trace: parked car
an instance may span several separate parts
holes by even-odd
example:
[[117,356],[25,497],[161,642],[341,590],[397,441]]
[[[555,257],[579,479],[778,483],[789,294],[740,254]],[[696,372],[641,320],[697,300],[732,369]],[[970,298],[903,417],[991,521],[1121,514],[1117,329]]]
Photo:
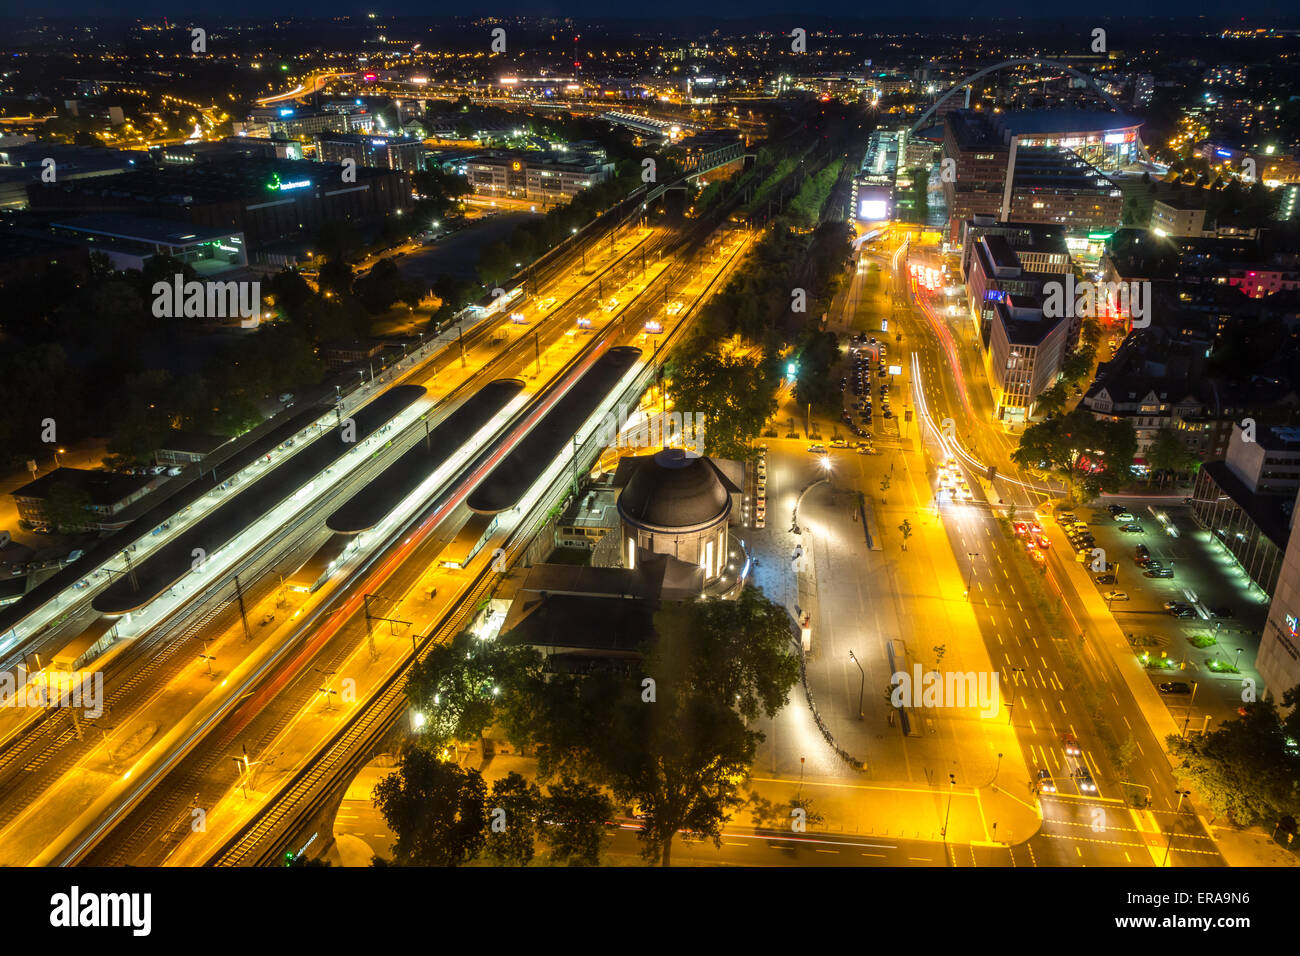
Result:
[[1127,601],[1129,598],[1126,592],[1119,590],[1109,590],[1103,595],[1107,601]]
[[1141,525],[1129,523],[1121,526],[1120,530],[1125,533],[1144,533],[1144,529]]
[[1235,617],[1235,612],[1232,608],[1224,606],[1208,608],[1211,615],[1216,618],[1228,619]]
[[1186,682],[1178,681],[1172,681],[1168,682],[1164,682],[1158,685],[1161,692],[1167,694],[1185,694],[1191,692],[1191,688]]
[[1127,511],[1123,511],[1114,516],[1114,520],[1121,522],[1133,522],[1136,517]]
[[1144,572],[1144,576],[1148,578],[1153,578],[1168,579],[1174,577],[1174,570],[1166,568],[1157,568],[1153,569],[1149,569]]
[[1096,575],[1095,580],[1098,584],[1107,585],[1114,585],[1116,581],[1116,577],[1113,573]]

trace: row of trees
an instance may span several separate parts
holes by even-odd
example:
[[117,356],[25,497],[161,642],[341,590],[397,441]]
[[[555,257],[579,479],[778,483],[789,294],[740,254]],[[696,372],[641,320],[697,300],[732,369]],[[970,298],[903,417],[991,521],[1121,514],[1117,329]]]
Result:
[[[668,866],[676,834],[719,842],[723,824],[744,801],[740,791],[763,735],[749,725],[761,715],[773,717],[786,703],[799,676],[788,612],[750,588],[737,601],[669,603],[656,612],[637,663],[625,669],[611,667],[580,675],[550,672],[533,649],[480,641],[466,632],[432,653],[412,671],[406,690],[412,707],[424,717],[417,748],[407,752],[393,777],[376,794],[377,803],[399,837],[393,853],[398,864],[436,858],[430,842],[445,842],[441,821],[460,817],[462,804],[443,796],[421,797],[430,788],[419,782],[441,772],[428,769],[453,741],[473,741],[494,725],[512,741],[537,753],[540,781],[560,780],[560,792],[594,805],[593,787],[640,811],[642,851],[645,858]],[[437,851],[442,862],[463,862],[464,855]],[[476,805],[478,786],[469,781],[471,806]],[[392,811],[394,795],[412,794]],[[483,830],[471,812],[468,829]],[[517,782],[508,791],[521,799],[525,799]],[[511,837],[522,847],[523,835]]]
[[458,866],[482,858],[499,865],[525,866],[534,860],[539,840],[548,850],[548,862],[560,865],[596,866],[600,861],[606,823],[615,812],[611,799],[595,785],[566,778],[550,785],[545,793],[535,784],[516,772],[493,782],[490,791],[478,770],[464,769],[415,745],[404,750],[399,771],[381,780],[374,790],[374,802],[398,837],[392,852],[400,865],[431,866]]

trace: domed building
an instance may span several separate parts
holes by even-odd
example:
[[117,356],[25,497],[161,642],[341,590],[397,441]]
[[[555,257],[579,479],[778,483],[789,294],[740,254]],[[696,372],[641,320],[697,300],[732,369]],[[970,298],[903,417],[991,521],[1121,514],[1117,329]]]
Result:
[[701,570],[705,587],[720,577],[728,562],[728,525],[733,506],[733,497],[741,488],[710,458],[687,455],[682,449],[664,449],[653,455],[622,459],[614,483],[623,486],[616,505],[621,524],[621,555],[623,567],[635,569],[646,554],[664,555]]

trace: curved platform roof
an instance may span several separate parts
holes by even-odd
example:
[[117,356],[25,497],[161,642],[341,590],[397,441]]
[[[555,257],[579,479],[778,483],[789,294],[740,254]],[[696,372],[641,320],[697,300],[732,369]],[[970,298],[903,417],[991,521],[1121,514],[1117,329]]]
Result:
[[355,534],[371,529],[381,521],[448,458],[475,435],[522,391],[525,383],[517,379],[500,379],[485,385],[430,431],[428,441],[420,441],[331,515],[325,523],[333,532]]
[[514,508],[544,468],[568,447],[578,429],[595,411],[611,390],[639,359],[642,350],[634,347],[613,347],[598,359],[554,404],[468,497],[467,504],[471,510],[484,514],[498,513]]
[[[122,575],[92,600],[93,608],[103,614],[120,615],[145,607],[190,572],[195,548],[210,556],[354,447],[339,440],[339,430],[336,426],[293,457],[257,479],[252,485],[206,515],[134,567],[138,589],[133,589],[130,580]],[[426,390],[420,386],[402,385],[390,389],[350,417],[356,426],[356,442],[361,441],[421,397]]]

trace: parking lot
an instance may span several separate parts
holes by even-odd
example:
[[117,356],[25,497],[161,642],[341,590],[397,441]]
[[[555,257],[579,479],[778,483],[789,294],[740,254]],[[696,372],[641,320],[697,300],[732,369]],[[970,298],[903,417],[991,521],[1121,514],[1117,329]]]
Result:
[[1055,516],[1063,534],[1074,536],[1071,543],[1137,654],[1144,655],[1152,682],[1164,693],[1172,715],[1193,733],[1236,715],[1241,704],[1243,679],[1259,679],[1253,668],[1268,605],[1266,595],[1252,585],[1221,544],[1196,525],[1187,506],[1154,505],[1131,499],[1115,504],[1121,513],[1113,516],[1107,506],[1061,509]]

